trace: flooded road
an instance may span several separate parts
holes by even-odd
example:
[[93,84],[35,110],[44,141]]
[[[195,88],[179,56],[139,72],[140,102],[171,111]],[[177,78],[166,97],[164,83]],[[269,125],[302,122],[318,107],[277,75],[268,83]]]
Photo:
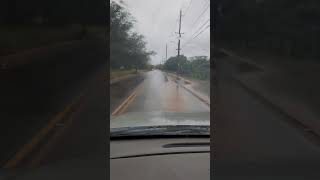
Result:
[[176,83],[174,78],[159,70],[154,70],[146,73],[145,76],[145,80],[141,83],[137,89],[136,97],[133,100],[123,112],[122,114],[130,112],[192,112],[210,112],[210,107],[205,104],[198,99],[189,92],[184,89],[181,85]]

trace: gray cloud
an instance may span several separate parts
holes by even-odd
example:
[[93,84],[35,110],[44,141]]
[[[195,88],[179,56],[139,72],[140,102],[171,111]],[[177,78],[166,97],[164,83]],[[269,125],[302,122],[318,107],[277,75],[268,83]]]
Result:
[[[210,56],[210,28],[208,28],[196,38],[191,40],[190,39],[198,34],[201,30],[206,28],[210,24],[210,20],[198,31],[197,31],[206,21],[210,19],[210,0],[122,0],[124,5],[136,20],[135,31],[136,31],[144,35],[146,40],[148,49],[157,52],[157,55],[153,56],[151,63],[153,64],[157,64],[161,62],[162,56],[165,57],[165,44],[168,43],[168,57],[177,55],[177,46],[178,36],[174,32],[178,32],[178,22],[179,10],[182,9],[182,30],[183,34],[181,40],[182,49],[181,53],[188,57],[202,55]],[[190,42],[188,44],[184,45],[186,42]]]

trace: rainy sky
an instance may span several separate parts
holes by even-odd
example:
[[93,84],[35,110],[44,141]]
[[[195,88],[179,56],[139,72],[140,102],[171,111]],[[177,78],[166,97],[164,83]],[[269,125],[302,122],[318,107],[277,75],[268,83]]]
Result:
[[[178,34],[177,34],[179,26],[179,11],[182,10],[182,19],[181,32],[183,33],[181,39],[181,54],[182,54],[188,57],[205,55],[210,57],[210,0],[121,0],[123,5],[132,15],[136,19],[135,30],[136,31],[144,35],[147,43],[147,48],[156,52],[158,54],[152,57],[151,64],[158,64],[165,59],[165,46],[168,45],[168,57],[177,55]],[[120,0],[115,0],[116,2],[120,2]]]

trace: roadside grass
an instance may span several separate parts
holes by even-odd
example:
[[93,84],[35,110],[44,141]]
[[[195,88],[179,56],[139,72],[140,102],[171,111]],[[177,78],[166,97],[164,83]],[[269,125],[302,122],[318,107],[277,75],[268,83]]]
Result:
[[123,70],[115,69],[110,69],[110,80],[118,78],[132,74],[136,74],[136,73],[135,69],[127,69]]
[[82,37],[83,30],[81,25],[70,25],[62,27],[42,26],[26,26],[4,27],[0,27],[0,56],[3,56],[16,53],[22,51],[47,45],[65,41],[69,41],[79,39]]
[[110,80],[111,80],[122,77],[129,75],[137,74],[138,73],[142,73],[150,71],[150,69],[138,69],[138,71],[137,73],[135,69],[122,69],[124,70],[116,69],[112,69],[111,67],[110,72]]
[[[208,72],[199,72],[183,73],[179,73],[178,75],[185,78],[194,80],[205,81],[210,81],[210,70],[206,71]],[[175,74],[178,72],[167,70],[164,71],[169,72]],[[177,81],[178,80],[181,78],[177,77]],[[186,83],[188,83],[187,81]]]

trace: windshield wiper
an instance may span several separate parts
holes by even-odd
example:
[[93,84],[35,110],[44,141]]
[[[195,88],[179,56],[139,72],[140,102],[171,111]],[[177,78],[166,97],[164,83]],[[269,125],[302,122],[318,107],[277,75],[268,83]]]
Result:
[[159,138],[167,137],[165,138],[174,137],[203,137],[208,137],[210,134],[210,127],[208,126],[192,126],[182,125],[179,125],[175,126],[149,126],[135,127],[115,128],[111,129],[110,136],[111,139],[122,139],[135,138],[133,139],[140,138],[154,138],[161,137]]

